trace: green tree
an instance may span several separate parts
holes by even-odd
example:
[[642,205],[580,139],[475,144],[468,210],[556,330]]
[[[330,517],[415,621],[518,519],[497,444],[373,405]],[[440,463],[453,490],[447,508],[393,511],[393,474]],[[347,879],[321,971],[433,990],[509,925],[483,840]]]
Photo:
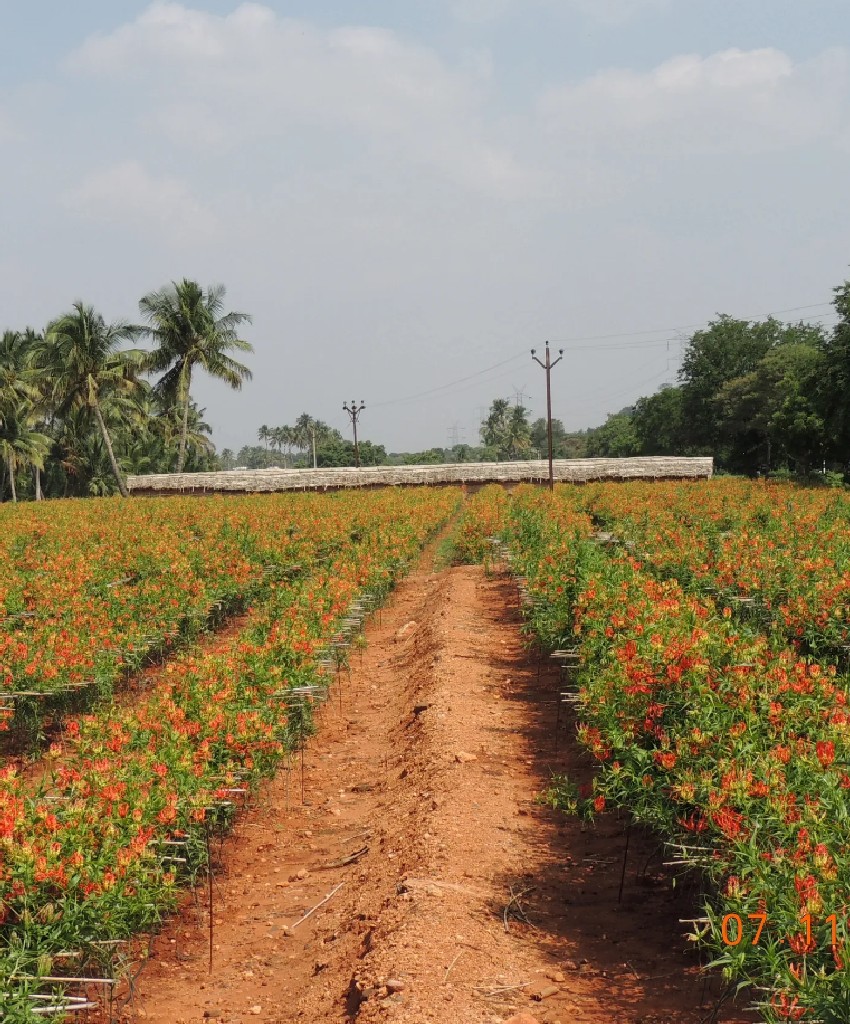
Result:
[[626,409],[614,414],[610,414],[603,425],[588,432],[587,448],[587,457],[606,457],[617,458],[630,457],[639,454],[639,441],[634,426],[631,409]]
[[830,460],[846,469],[850,460],[850,371],[850,281],[846,281],[835,289],[833,302],[839,321],[823,344],[825,359],[824,372],[818,388],[827,437],[826,455]]
[[505,446],[509,431],[510,403],[509,399],[498,398],[493,400],[487,418],[482,422],[480,432],[482,444],[486,447],[501,451]]
[[[568,434],[561,420],[557,418],[552,418],[553,458],[573,458],[580,457],[584,450],[585,445],[579,434]],[[544,416],[532,422],[530,430],[530,442],[533,449],[538,452],[540,458],[548,458],[548,445],[547,422]]]
[[451,450],[451,461],[458,463],[463,463],[475,461],[474,455],[476,451],[471,446],[462,443],[453,446]]
[[49,439],[30,428],[24,416],[6,418],[0,429],[0,458],[6,465],[12,501],[17,502],[16,474],[19,468],[26,466],[43,468],[45,455],[49,446]]
[[35,353],[34,364],[49,375],[52,404],[58,417],[63,417],[72,412],[81,412],[86,420],[91,415],[96,422],[120,493],[125,498],[128,494],[104,415],[104,404],[129,398],[140,391],[139,373],[144,365],[147,354],[137,349],[121,349],[125,342],[137,340],[141,329],[125,322],[106,323],[103,317],[90,306],[78,301],[71,310],[48,325],[42,342]]
[[0,339],[0,457],[7,470],[12,502],[17,502],[17,488],[15,478],[18,469],[26,466],[35,468],[37,473],[44,468],[44,459],[50,447],[50,439],[37,428],[39,391],[32,363],[31,338],[25,333],[6,331]]
[[36,495],[40,496],[39,474],[44,464],[44,458],[50,446],[50,439],[39,430],[37,425],[41,394],[39,386],[41,379],[33,365],[35,334],[31,331],[5,331],[0,338],[0,457],[6,465],[12,500],[17,502],[16,472],[19,467],[30,466],[36,470]]
[[718,421],[716,399],[727,382],[754,371],[759,362],[780,340],[784,325],[771,318],[758,324],[722,315],[705,330],[696,332],[688,343],[679,375],[682,385],[682,411],[686,442],[695,454],[713,454],[723,462],[729,461],[728,439],[723,436],[722,424]]
[[22,402],[33,402],[37,396],[36,371],[33,365],[33,341],[30,333],[6,330],[0,337],[0,423],[9,409],[16,408]]
[[819,335],[807,327],[802,330],[788,329],[785,338],[801,337],[799,341],[787,340],[767,352],[753,371],[728,382],[721,388],[716,400],[719,421],[732,453],[731,460],[734,467],[750,473],[792,463],[798,472],[807,473],[814,462],[823,458],[827,442],[824,420],[820,408],[819,382],[823,379],[826,359]]
[[522,405],[511,405],[508,399],[496,399],[492,402],[488,417],[481,423],[481,438],[485,447],[495,450],[498,460],[520,459],[530,457],[532,447],[530,426],[528,420],[528,410]]
[[182,411],[182,426],[177,459],[177,472],[183,472],[186,458],[191,382],[194,369],[199,368],[237,390],[252,376],[250,369],[230,356],[231,352],[252,352],[254,347],[238,336],[238,327],[252,319],[245,313],[224,312],[225,287],[221,285],[210,286],[205,292],[196,282],[184,279],[142,297],[139,307],[157,347],[148,357],[146,368],[151,372],[164,374],[157,385],[158,390]]
[[640,454],[647,455],[686,455],[687,451],[685,424],[683,412],[683,396],[681,387],[665,386],[653,395],[638,399],[635,404],[632,420]]
[[441,448],[433,448],[422,452],[404,454],[402,464],[407,465],[432,465],[443,464],[445,461],[445,451]]
[[[182,427],[182,417],[174,405],[168,403],[155,391],[149,390],[142,396],[131,420],[131,429],[122,428],[119,422],[119,436],[122,440],[122,464],[131,472],[139,474],[167,471],[173,466],[178,451]],[[191,472],[215,469],[214,447],[210,438],[211,429],[204,419],[205,410],[199,408],[193,399],[190,404],[186,445],[186,469]]]
[[[336,430],[333,436],[326,439],[317,450],[317,459],[319,467],[348,467],[355,466],[355,456],[353,442],[343,438]],[[362,466],[372,466],[385,465],[387,461],[387,455],[384,445],[376,445],[369,441],[359,441],[360,462]]]

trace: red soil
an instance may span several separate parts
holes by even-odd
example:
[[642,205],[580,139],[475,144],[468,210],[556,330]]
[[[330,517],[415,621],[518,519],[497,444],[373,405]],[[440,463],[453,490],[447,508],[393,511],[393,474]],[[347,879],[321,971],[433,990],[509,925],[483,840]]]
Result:
[[[700,916],[682,886],[674,889],[655,844],[632,832],[622,903],[618,902],[624,844],[624,822],[607,813],[590,827],[535,802],[555,770],[582,781],[593,771],[571,738],[572,723],[562,732],[559,755],[554,752],[554,704],[558,675],[546,666],[538,683],[536,662],[523,648],[515,586],[506,578],[487,579],[480,567],[431,571],[432,552],[419,570],[401,584],[391,605],[367,628],[368,648],[342,679],[342,711],[336,701],[323,708],[319,733],[306,751],[305,806],[300,806],[300,778],[293,774],[288,807],[286,773],[267,786],[224,846],[215,888],[213,972],[208,971],[208,923],[202,894],[160,935],[125,1016],[161,1024],[203,1021],[336,1022],[405,1021],[501,1022],[524,1010],[546,1024],[694,1024],[710,1020],[741,1024],[754,1018],[739,1010],[711,1011],[722,986],[717,978],[705,985],[679,919]],[[294,923],[333,892],[331,898],[293,930]]]

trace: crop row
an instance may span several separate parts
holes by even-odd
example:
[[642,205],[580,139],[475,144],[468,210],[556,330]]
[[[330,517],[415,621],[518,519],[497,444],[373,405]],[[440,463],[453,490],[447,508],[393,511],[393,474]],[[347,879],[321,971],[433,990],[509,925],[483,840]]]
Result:
[[[809,1020],[837,1024],[850,1019],[847,917],[850,900],[850,720],[846,680],[786,642],[783,633],[765,633],[760,621],[745,619],[711,593],[686,590],[679,578],[661,577],[637,556],[656,519],[667,525],[671,503],[700,515],[689,486],[681,490],[614,487],[548,496],[526,490],[513,500],[503,527],[517,571],[526,578],[530,625],[547,645],[575,647],[578,653],[579,737],[598,763],[593,807],[620,806],[668,839],[683,867],[696,870],[710,883],[704,918],[696,922],[693,937],[707,949],[732,986],[748,986],[766,1021]],[[633,550],[600,545],[590,534],[588,508],[612,507],[619,502],[643,528]],[[700,528],[693,524],[674,556],[685,569],[701,564]],[[798,529],[792,511],[787,512],[786,534]],[[607,525],[625,535],[613,513]],[[758,506],[762,492],[752,487],[752,502]],[[799,491],[801,508],[814,499]],[[664,544],[657,539],[655,551],[663,558]]]
[[850,640],[850,502],[842,491],[801,489],[786,485],[760,485],[729,479],[707,483],[643,485],[589,488],[582,499],[602,528],[615,530],[622,539],[633,543],[656,574],[675,576],[687,589],[707,593],[744,610],[772,635],[795,642],[812,655],[845,658]]
[[[225,826],[233,814],[234,791],[251,789],[280,765],[310,726],[311,709],[325,684],[316,661],[346,617],[362,618],[366,605],[357,601],[365,592],[374,603],[384,596],[426,538],[451,514],[457,499],[451,492],[418,492],[333,496],[306,502],[315,518],[314,537],[327,554],[294,580],[269,583],[267,594],[237,635],[171,659],[151,681],[147,692],[122,706],[118,702],[65,722],[62,741],[52,745],[47,765],[35,777],[0,771],[0,1005],[4,1021],[32,1021],[44,995],[63,990],[40,979],[100,973],[120,945],[136,933],[151,929],[174,904],[181,884],[207,866],[207,833]],[[279,503],[282,516],[291,513],[291,501]],[[265,512],[275,512],[275,499],[265,503]]]
[[0,512],[0,554],[5,568],[0,581],[0,729],[26,724],[37,731],[46,717],[108,696],[120,679],[156,655],[163,656],[199,634],[205,627],[246,606],[272,582],[288,578],[328,554],[328,536],[340,542],[326,516],[342,509],[351,531],[361,527],[361,514],[343,500],[331,505],[319,495],[217,499],[157,499],[131,503],[103,500],[76,504],[69,502],[25,506]]

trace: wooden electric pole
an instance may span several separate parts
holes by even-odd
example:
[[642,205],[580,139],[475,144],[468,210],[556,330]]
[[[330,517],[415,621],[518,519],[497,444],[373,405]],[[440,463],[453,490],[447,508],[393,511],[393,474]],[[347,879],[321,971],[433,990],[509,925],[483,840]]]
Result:
[[551,362],[549,344],[547,340],[545,351],[545,364],[536,355],[536,349],[531,349],[532,358],[545,370],[546,376],[547,410],[548,463],[550,492],[554,490],[553,447],[551,401],[551,382],[550,377],[552,368],[563,358],[563,349],[559,350],[558,358]]
[[359,448],[357,427],[359,416],[365,408],[365,402],[361,401],[359,407],[356,401],[352,400],[350,407],[347,402],[343,404],[343,410],[347,412],[351,420],[353,428],[354,442],[355,464],[357,468],[360,468]]

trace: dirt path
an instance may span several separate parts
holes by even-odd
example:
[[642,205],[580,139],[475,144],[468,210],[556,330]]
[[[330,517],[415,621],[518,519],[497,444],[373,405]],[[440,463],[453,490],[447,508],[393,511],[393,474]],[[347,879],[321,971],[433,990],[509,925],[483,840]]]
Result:
[[[369,647],[343,684],[343,708],[329,704],[306,759],[306,805],[287,807],[284,777],[270,784],[225,846],[216,895],[214,973],[207,973],[207,917],[192,907],[159,938],[128,1015],[160,1024],[310,1021],[324,1024],[391,1019],[411,1024],[427,1021],[500,1022],[526,1011],[545,1024],[695,1024],[707,1017],[713,999],[710,987],[700,1008],[703,985],[693,956],[684,954],[679,918],[695,916],[686,896],[673,890],[650,846],[633,835],[622,904],[618,900],[624,838],[622,823],[607,814],[592,828],[554,813],[534,801],[554,769],[589,779],[589,769],[565,730],[557,759],[553,748],[556,675],[546,670],[538,683],[536,663],[522,650],[515,588],[507,578],[487,579],[480,568],[465,567],[434,573],[429,559],[399,587],[391,605],[368,630]],[[330,900],[292,930],[295,922],[332,892]],[[735,1012],[714,1019],[737,1023],[750,1019]]]

